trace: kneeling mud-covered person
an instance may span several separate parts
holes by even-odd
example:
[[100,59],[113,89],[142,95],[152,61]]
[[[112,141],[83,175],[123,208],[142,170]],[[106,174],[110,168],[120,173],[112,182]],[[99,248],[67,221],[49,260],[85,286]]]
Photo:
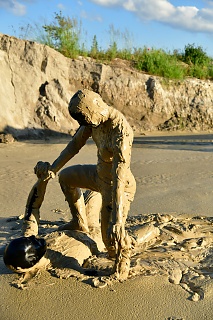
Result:
[[[71,99],[68,107],[71,117],[78,121],[80,127],[66,147],[52,165],[47,162],[40,162],[35,169],[38,177],[45,177],[46,183],[50,177],[50,173],[54,175],[72,158],[76,155],[91,136],[97,147],[97,165],[73,165],[62,170],[59,174],[59,183],[71,210],[72,220],[60,228],[60,230],[77,230],[85,232],[89,232],[88,225],[88,220],[92,217],[87,217],[84,199],[81,188],[98,192],[102,197],[97,197],[97,206],[93,205],[94,211],[101,207],[101,228],[102,238],[110,257],[115,259],[115,273],[119,279],[125,279],[128,275],[130,260],[130,242],[129,237],[125,229],[125,224],[129,209],[134,197],[136,189],[136,182],[130,169],[131,155],[131,151],[133,139],[133,132],[124,115],[114,108],[107,105],[98,94],[88,90],[78,90]],[[31,219],[28,214],[28,228]],[[97,218],[97,211],[93,216]],[[44,200],[39,200],[39,193],[37,202]],[[102,203],[100,207],[100,198]]]

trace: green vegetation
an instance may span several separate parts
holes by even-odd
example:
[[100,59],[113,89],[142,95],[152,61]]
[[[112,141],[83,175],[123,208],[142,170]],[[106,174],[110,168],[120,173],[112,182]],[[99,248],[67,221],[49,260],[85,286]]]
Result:
[[77,57],[80,51],[79,40],[80,42],[80,36],[81,32],[78,23],[77,19],[72,19],[68,17],[66,18],[62,16],[61,12],[55,14],[55,21],[48,25],[43,25],[44,32],[46,37],[42,37],[42,42],[57,50],[65,56],[71,58]]
[[182,65],[181,65],[179,60],[178,62],[177,56],[169,54],[162,50],[157,50],[153,49],[148,51],[145,47],[141,52],[138,52],[136,56],[135,54],[136,60],[135,65],[138,70],[144,71],[148,73],[158,75],[167,78],[172,79],[170,78],[177,79],[183,79],[185,75],[186,71],[186,68]]
[[[111,25],[109,30],[110,40],[109,48],[103,50],[99,47],[96,35],[94,35],[90,49],[86,49],[85,45],[82,41],[82,34],[81,23],[76,19],[64,16],[60,12],[55,14],[53,22],[49,24],[45,24],[40,27],[38,25],[32,26],[28,24],[26,28],[20,27],[21,32],[20,37],[26,39],[33,40],[51,47],[63,54],[65,56],[71,58],[75,58],[80,55],[91,57],[99,61],[107,63],[116,58],[124,59],[129,61],[130,65],[140,71],[155,75],[161,76],[168,79],[177,79],[181,80],[187,77],[193,77],[201,79],[209,79],[213,80],[213,59],[207,56],[202,47],[191,44],[186,45],[183,52],[175,50],[171,53],[160,49],[150,48],[132,48],[130,39],[132,39],[128,32],[122,33],[116,29]],[[123,48],[119,50],[118,42],[124,42]]]

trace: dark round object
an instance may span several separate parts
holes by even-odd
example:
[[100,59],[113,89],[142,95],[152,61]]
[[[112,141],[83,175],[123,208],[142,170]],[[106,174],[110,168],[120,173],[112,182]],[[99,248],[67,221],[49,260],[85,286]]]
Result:
[[45,254],[46,250],[46,242],[45,240],[41,238],[36,238],[35,236],[32,236],[28,237],[21,237],[13,240],[6,246],[3,257],[5,265],[9,268],[13,267],[13,268],[17,270],[19,268],[26,269],[31,267],[35,265],[42,257]]

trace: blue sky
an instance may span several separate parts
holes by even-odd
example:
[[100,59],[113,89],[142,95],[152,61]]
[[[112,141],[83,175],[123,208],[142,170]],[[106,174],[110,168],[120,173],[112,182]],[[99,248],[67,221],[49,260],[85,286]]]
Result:
[[21,34],[20,27],[24,27],[28,25],[51,23],[54,19],[54,13],[61,11],[63,15],[78,19],[82,23],[83,37],[82,39],[85,44],[90,47],[94,36],[96,34],[99,47],[103,49],[109,47],[110,41],[112,34],[116,37],[116,32],[112,33],[112,25],[115,31],[119,30],[120,34],[115,40],[120,41],[121,46],[136,48],[145,46],[149,47],[160,48],[171,51],[175,49],[184,50],[185,45],[190,44],[194,44],[203,48],[209,55],[213,57],[213,0],[116,0],[15,0],[0,0],[0,32],[5,34],[18,36]]

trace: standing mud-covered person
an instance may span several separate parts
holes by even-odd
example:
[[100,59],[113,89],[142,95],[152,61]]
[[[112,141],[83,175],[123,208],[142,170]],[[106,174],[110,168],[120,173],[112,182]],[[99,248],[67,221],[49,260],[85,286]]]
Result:
[[[94,216],[98,217],[97,211],[101,210],[101,226],[102,238],[110,257],[115,258],[115,273],[121,279],[127,277],[129,269],[130,257],[130,241],[127,233],[125,230],[125,224],[130,205],[133,200],[136,188],[135,180],[130,170],[131,150],[133,139],[133,132],[125,117],[117,110],[107,105],[98,94],[88,90],[79,90],[71,99],[69,106],[69,112],[72,117],[77,120],[80,126],[73,138],[68,144],[51,166],[46,162],[39,162],[35,170],[39,178],[46,179],[43,186],[44,191],[50,173],[54,175],[72,158],[76,155],[90,137],[95,141],[98,150],[97,153],[98,158],[97,165],[73,165],[62,170],[59,174],[59,180],[62,190],[69,205],[73,219],[68,223],[61,227],[61,230],[76,230],[88,232],[88,220],[92,218],[87,216],[84,199],[81,188],[91,190],[91,197],[93,197],[93,206],[91,211],[95,210]],[[41,204],[44,198],[37,193],[35,202]],[[26,214],[30,220],[29,214],[33,214],[32,210]],[[101,198],[102,204],[99,203]]]

